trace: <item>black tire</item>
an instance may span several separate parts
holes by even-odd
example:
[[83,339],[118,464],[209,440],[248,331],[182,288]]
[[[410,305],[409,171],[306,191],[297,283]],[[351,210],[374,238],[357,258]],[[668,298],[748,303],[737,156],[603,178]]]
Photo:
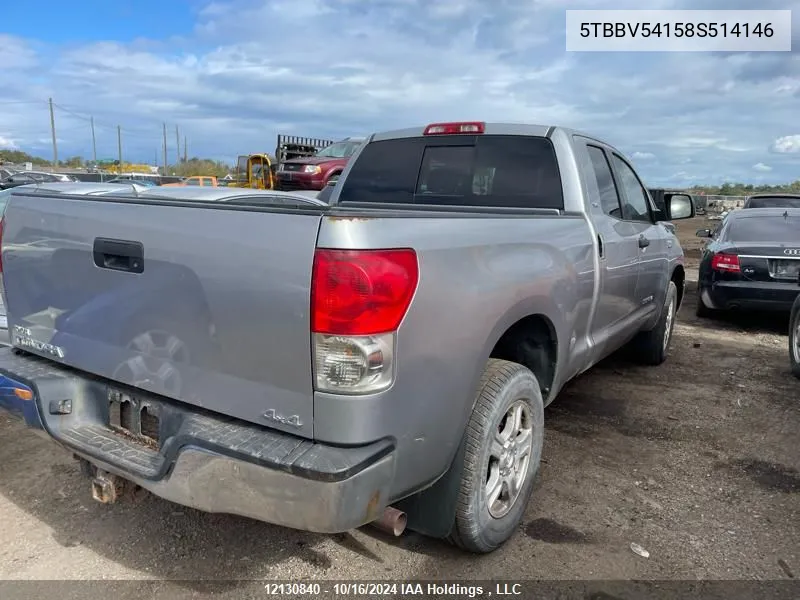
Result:
[[696,297],[696,305],[695,312],[697,317],[704,318],[712,318],[716,313],[716,311],[707,307],[702,300],[702,296],[701,289],[698,282],[698,291]]
[[637,359],[644,364],[654,366],[660,365],[666,360],[672,336],[678,305],[677,287],[674,282],[669,281],[664,307],[655,327],[648,331],[642,332],[638,335],[634,344]]
[[[476,553],[489,553],[500,547],[515,533],[521,522],[533,489],[533,484],[538,473],[544,436],[544,412],[543,401],[538,381],[532,372],[520,364],[491,358],[485,369],[479,386],[477,400],[465,433],[465,452],[454,526],[448,540],[462,549]],[[505,415],[516,406],[522,409],[522,423],[530,427],[531,441],[527,464],[521,466],[521,481],[517,497],[506,504],[510,505],[505,513],[493,516],[490,510],[496,507],[501,495],[490,508],[485,495],[491,469],[499,480],[504,466],[492,457],[492,440],[502,435],[501,426],[508,423]],[[508,459],[508,450],[503,451]],[[501,484],[501,489],[506,489],[505,484]]]
[[800,297],[793,305],[790,319],[789,342],[789,352],[791,371],[795,377],[800,378]]
[[337,183],[340,176],[340,173],[336,173],[329,178],[326,185],[331,185]]

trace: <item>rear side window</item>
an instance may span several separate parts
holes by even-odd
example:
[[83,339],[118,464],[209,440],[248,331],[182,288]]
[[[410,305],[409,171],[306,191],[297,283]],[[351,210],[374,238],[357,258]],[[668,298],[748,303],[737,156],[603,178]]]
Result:
[[617,219],[622,219],[620,200],[609,163],[604,151],[600,148],[595,146],[587,146],[588,151],[592,164],[600,196],[601,206],[604,213]]
[[506,136],[441,136],[392,140],[369,143],[362,151],[342,185],[339,202],[373,202],[401,204],[563,209],[563,196],[556,155],[550,140],[540,137]]

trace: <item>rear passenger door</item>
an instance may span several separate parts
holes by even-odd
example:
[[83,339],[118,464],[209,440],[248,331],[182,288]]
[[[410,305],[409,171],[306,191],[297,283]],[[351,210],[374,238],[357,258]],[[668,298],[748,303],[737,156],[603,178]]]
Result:
[[639,268],[634,300],[644,318],[664,304],[668,270],[668,255],[666,245],[669,241],[666,230],[656,223],[654,211],[649,194],[631,165],[617,153],[611,152],[611,161],[620,192],[624,220],[629,223],[637,240],[637,247]]
[[639,266],[638,227],[624,219],[623,203],[611,165],[611,154],[601,145],[586,141],[586,182],[592,220],[596,228],[600,261],[600,291],[592,328],[592,336],[599,353],[596,360],[623,344],[638,307],[636,296]]

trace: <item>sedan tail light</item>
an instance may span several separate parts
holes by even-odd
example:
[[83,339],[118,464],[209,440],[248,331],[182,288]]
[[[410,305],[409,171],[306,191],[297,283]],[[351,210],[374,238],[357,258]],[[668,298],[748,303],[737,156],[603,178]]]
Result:
[[711,266],[713,270],[724,272],[740,272],[741,270],[738,254],[715,254],[712,258]]

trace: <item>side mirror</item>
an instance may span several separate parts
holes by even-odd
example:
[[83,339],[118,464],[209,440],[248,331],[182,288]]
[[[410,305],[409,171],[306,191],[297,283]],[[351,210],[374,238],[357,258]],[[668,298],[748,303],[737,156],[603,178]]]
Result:
[[711,230],[709,229],[699,229],[695,232],[697,237],[706,238],[711,238],[713,234]]
[[695,216],[695,209],[693,201],[690,195],[679,193],[666,195],[665,200],[668,220],[676,220],[692,218]]

